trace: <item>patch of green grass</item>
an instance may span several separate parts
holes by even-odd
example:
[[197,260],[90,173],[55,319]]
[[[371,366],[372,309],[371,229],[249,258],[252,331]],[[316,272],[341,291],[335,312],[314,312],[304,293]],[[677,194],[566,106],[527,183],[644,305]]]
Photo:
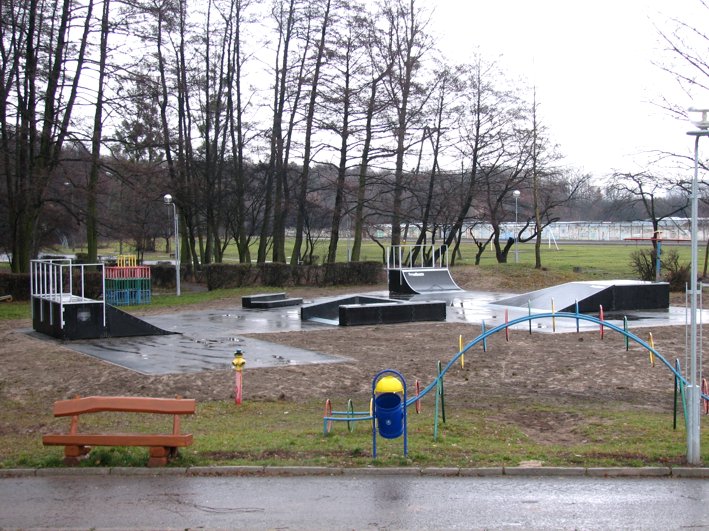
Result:
[[31,318],[31,309],[29,301],[14,301],[12,302],[4,302],[0,303],[0,320],[28,319]]
[[[161,308],[179,306],[187,306],[194,304],[213,302],[238,300],[240,304],[240,298],[255,291],[255,287],[239,287],[241,288],[223,289],[218,289],[210,291],[202,291],[198,292],[182,291],[179,297],[173,292],[168,292],[162,291],[153,293],[149,307],[154,308]],[[258,291],[261,293],[282,291],[282,288],[276,288],[265,286],[258,286]],[[122,309],[138,309],[145,308],[145,306],[137,305],[122,307]]]
[[[419,416],[411,409],[407,417],[409,456],[403,456],[403,438],[389,440],[377,436],[377,459],[372,458],[371,421],[357,421],[353,433],[349,432],[345,422],[335,422],[330,434],[323,434],[322,404],[313,402],[246,402],[240,406],[224,401],[199,403],[196,415],[183,417],[182,430],[194,434],[194,445],[182,450],[172,466],[209,465],[295,465],[356,467],[361,466],[452,466],[456,467],[515,466],[525,461],[539,461],[548,466],[658,466],[684,463],[686,440],[682,418],[678,429],[673,431],[671,413],[626,410],[619,406],[605,404],[582,407],[529,406],[522,412],[517,405],[501,403],[486,409],[449,406],[446,424],[440,421],[437,441],[433,436],[433,411],[429,406]],[[50,413],[38,416],[22,414],[29,406],[2,400],[3,411],[0,424],[0,467],[52,467],[62,465],[62,447],[42,447],[41,432],[68,430],[68,419],[52,419]],[[80,427],[85,431],[127,432],[169,432],[169,422],[161,415],[98,414],[81,416]],[[511,420],[541,412],[547,415],[574,416],[575,441],[558,443],[554,433],[530,434],[528,428]],[[148,451],[143,448],[95,448],[83,466],[145,466]],[[705,429],[701,445],[705,461],[709,461],[709,434]]]

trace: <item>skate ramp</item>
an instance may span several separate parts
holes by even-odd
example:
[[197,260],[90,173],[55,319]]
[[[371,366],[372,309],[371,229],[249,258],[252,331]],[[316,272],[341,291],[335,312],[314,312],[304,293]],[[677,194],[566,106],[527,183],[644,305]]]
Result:
[[455,283],[448,268],[417,268],[413,269],[389,269],[389,291],[394,293],[411,294],[436,293],[441,292],[464,291]]
[[606,311],[664,309],[669,308],[669,284],[665,282],[651,282],[632,280],[610,280],[608,281],[583,281],[567,283],[495,301],[497,305],[519,307],[529,307],[536,309],[550,310],[553,302],[555,311],[575,312],[577,302],[579,313],[598,312],[600,305]]
[[347,297],[341,297],[301,306],[301,320],[324,324],[346,326],[384,324],[424,321],[446,321],[446,301],[405,301],[379,297],[356,295]]
[[84,299],[68,303],[60,301],[43,299],[35,297],[33,301],[33,328],[37,331],[62,340],[74,340],[116,337],[130,337],[173,334],[174,333],[160,328],[111,305],[105,304],[105,325],[104,321],[104,306],[99,300]]

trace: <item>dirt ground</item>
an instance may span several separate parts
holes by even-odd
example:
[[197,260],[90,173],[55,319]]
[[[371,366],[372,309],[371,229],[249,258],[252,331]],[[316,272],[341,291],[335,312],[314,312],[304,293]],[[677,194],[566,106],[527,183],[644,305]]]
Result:
[[[598,332],[577,334],[547,334],[512,331],[507,342],[503,333],[490,338],[486,353],[479,345],[465,357],[465,367],[453,367],[445,379],[446,401],[463,406],[485,407],[509,401],[523,405],[536,404],[576,405],[614,402],[624,407],[671,411],[673,386],[672,374],[659,363],[651,368],[648,353],[636,345],[626,351],[624,338],[616,333],[607,331],[603,340]],[[446,363],[457,353],[459,334],[467,343],[480,333],[479,326],[444,323],[414,323],[382,326],[343,327],[314,331],[258,334],[259,339],[348,358],[344,363],[279,367],[247,370],[244,399],[294,401],[331,398],[334,404],[342,405],[350,398],[369,400],[373,375],[383,369],[396,369],[404,375],[410,386],[418,379],[423,387],[431,382],[437,371],[437,360]],[[0,322],[0,397],[18,404],[39,402],[48,412],[54,400],[81,395],[133,395],[195,398],[199,401],[233,399],[233,372],[229,369],[182,375],[147,376],[80,354],[61,344],[37,339],[26,334],[32,325],[28,320]],[[551,438],[559,442],[572,437],[573,415],[530,413],[527,408],[517,421],[530,436],[540,440]],[[656,349],[672,362],[678,357],[684,362],[685,328],[681,326],[632,330],[646,341],[652,332]],[[479,290],[494,286],[501,291],[512,291],[496,280],[481,278],[474,268],[455,271],[456,281],[464,288]],[[288,289],[289,296],[320,296],[336,292],[351,293],[359,290],[350,287],[327,290]],[[233,306],[235,301],[223,301],[210,307]],[[382,286],[366,286],[367,290],[386,288]]]

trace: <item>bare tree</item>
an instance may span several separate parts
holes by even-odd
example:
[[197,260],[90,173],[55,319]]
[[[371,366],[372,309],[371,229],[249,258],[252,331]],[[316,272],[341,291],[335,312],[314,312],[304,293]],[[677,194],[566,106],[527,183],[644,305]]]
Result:
[[300,259],[302,242],[306,213],[305,209],[309,180],[309,174],[312,155],[311,154],[314,118],[320,78],[320,73],[325,54],[325,46],[327,33],[330,23],[331,0],[326,0],[323,7],[322,20],[320,28],[320,35],[314,60],[314,70],[310,87],[310,95],[305,122],[304,145],[303,163],[297,200],[298,206],[295,229],[295,239],[291,259],[291,264],[297,264]]
[[[93,6],[93,0],[83,5],[76,5],[70,0],[44,2],[30,0],[22,3],[4,4],[0,25],[3,59],[1,63],[2,82],[0,86],[0,144],[3,153],[2,170],[7,200],[7,219],[12,270],[16,272],[28,272],[30,258],[36,249],[37,225],[44,201],[44,195],[55,171],[61,162],[64,145],[69,135],[87,53]],[[70,45],[72,35],[79,35],[77,40]]]
[[631,173],[617,173],[613,175],[611,186],[621,195],[617,200],[632,206],[640,206],[642,214],[651,221],[653,229],[652,247],[657,250],[657,238],[661,239],[660,228],[660,222],[681,212],[685,212],[689,204],[689,197],[682,195],[668,196],[674,198],[674,202],[667,202],[668,192],[673,189],[677,189],[677,184],[667,179],[649,172]]
[[417,7],[415,0],[388,0],[383,7],[383,14],[388,26],[387,30],[391,36],[389,54],[392,66],[390,74],[385,80],[385,86],[393,106],[392,127],[391,131],[394,138],[394,153],[395,161],[393,191],[391,211],[391,245],[400,245],[401,239],[402,205],[405,187],[404,178],[404,161],[413,141],[411,140],[412,128],[420,116],[421,111],[431,92],[418,83],[422,74],[423,59],[431,50],[431,38],[425,31],[429,21],[427,14]]

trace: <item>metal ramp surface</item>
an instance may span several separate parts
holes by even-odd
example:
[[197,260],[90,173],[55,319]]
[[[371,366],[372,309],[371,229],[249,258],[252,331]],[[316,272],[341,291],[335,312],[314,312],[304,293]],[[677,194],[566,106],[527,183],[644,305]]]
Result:
[[577,302],[580,313],[598,311],[600,305],[607,311],[662,309],[669,308],[669,284],[665,282],[653,282],[633,280],[610,280],[608,281],[583,281],[567,283],[499,300],[494,303],[503,306],[526,307],[549,310],[552,306],[552,300],[556,311],[575,311]]
[[449,270],[448,249],[445,245],[422,244],[406,245],[395,245],[387,249],[387,263],[388,285],[390,293],[405,294],[418,294],[456,292],[464,291],[454,282]]
[[415,269],[389,269],[389,290],[394,293],[417,294],[458,291],[463,290],[456,284],[447,268],[417,268]]

